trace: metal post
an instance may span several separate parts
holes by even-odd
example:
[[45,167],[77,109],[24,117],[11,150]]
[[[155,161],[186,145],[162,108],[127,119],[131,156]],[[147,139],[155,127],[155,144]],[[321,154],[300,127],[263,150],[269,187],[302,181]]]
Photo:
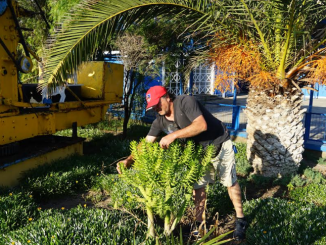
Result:
[[[311,115],[313,103],[313,92],[315,91],[311,90],[310,93],[310,98],[309,103],[308,112],[306,112],[305,119],[305,128],[304,141],[309,140],[310,134],[311,119]],[[313,85],[310,86],[313,87]]]
[[188,86],[189,95],[192,95],[193,83],[193,71],[191,71],[189,81],[189,88]]
[[162,65],[162,86],[165,86],[165,63],[163,60]]
[[[182,95],[183,93],[183,75],[184,74],[180,73],[180,91],[179,95]],[[183,62],[184,64],[183,59],[183,55],[181,52],[180,65],[182,68],[183,66]]]
[[233,99],[233,105],[236,105],[237,103],[236,104],[237,100],[237,90],[238,89],[234,88]]
[[[312,89],[310,92],[309,104],[308,111],[310,113],[312,112],[313,100],[313,96],[314,92]],[[311,88],[313,88],[313,85],[311,85]]]
[[240,106],[233,106],[232,121],[232,128],[236,133],[239,129],[240,115]]
[[72,138],[77,138],[77,122],[73,122],[72,125]]
[[234,91],[233,96],[233,103],[234,107],[233,105],[232,121],[232,127],[236,132],[239,128],[239,121],[240,111],[240,107],[238,106],[236,106],[236,101],[237,97],[236,92],[236,88],[234,88],[233,93]]

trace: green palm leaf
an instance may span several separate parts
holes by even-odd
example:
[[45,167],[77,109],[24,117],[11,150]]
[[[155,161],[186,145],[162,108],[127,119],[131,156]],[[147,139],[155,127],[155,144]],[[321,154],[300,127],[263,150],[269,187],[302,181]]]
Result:
[[[318,48],[320,44],[326,42],[326,30],[316,30],[315,25],[326,16],[326,6],[325,1],[307,0],[266,0],[262,1],[242,0],[205,1],[167,0],[163,1],[155,0],[89,0],[81,3],[75,11],[64,21],[63,30],[57,33],[46,56],[45,81],[55,86],[61,83],[66,79],[68,74],[73,73],[78,65],[85,61],[90,60],[98,47],[104,48],[115,35],[127,29],[130,25],[162,15],[184,19],[189,25],[189,29],[184,30],[192,34],[200,32],[205,33],[205,37],[213,40],[209,44],[210,48],[232,45],[242,45],[249,40],[255,45],[257,50],[261,55],[261,65],[263,70],[277,74],[279,79],[287,77],[286,72],[295,67],[299,67],[305,62],[306,57]],[[195,60],[205,60],[209,55],[207,51],[207,46],[203,46],[201,50],[195,53]],[[219,33],[223,38],[216,38],[214,33]]]
[[50,48],[46,55],[45,80],[48,83],[55,86],[63,82],[67,77],[67,75],[73,73],[78,65],[85,61],[89,60],[98,47],[105,47],[112,38],[120,32],[125,30],[132,24],[152,18],[161,15],[177,15],[181,10],[183,15],[188,15],[192,12],[205,16],[204,10],[207,11],[207,1],[157,1],[152,0],[142,1],[128,0],[124,1],[116,0],[108,0],[96,1],[95,0],[82,2],[78,7],[76,11],[66,18],[61,31],[55,34],[55,41],[49,44]]

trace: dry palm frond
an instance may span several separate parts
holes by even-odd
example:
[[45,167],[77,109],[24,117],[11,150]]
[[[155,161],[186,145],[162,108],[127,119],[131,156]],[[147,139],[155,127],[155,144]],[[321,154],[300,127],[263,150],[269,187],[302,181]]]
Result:
[[215,84],[218,89],[224,91],[229,89],[230,85],[230,80],[238,79],[247,81],[251,82],[251,85],[255,87],[260,87],[264,89],[269,89],[275,85],[276,77],[272,75],[272,72],[264,71],[262,65],[261,57],[260,53],[254,44],[249,41],[245,41],[245,45],[232,45],[224,46],[216,48],[211,51],[211,56],[219,71],[216,75],[216,79]]
[[272,72],[261,71],[256,74],[252,76],[249,78],[248,79],[253,87],[260,88],[266,90],[268,90],[275,87],[280,85],[281,84],[281,80],[278,79],[275,74],[271,73]]
[[324,84],[325,86],[326,82],[326,57],[324,57],[320,59],[315,61],[313,65],[313,66],[315,69],[313,73],[308,74],[307,78],[311,78],[317,81],[319,82],[317,83]]

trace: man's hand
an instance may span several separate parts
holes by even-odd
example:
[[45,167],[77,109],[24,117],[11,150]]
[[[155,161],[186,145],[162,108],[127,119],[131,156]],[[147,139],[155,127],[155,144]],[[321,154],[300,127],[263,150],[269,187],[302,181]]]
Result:
[[122,164],[126,167],[124,168],[130,168],[130,167],[134,161],[133,160],[131,157],[128,157],[128,158],[124,160],[117,163],[117,167],[116,168],[118,173],[121,174],[120,165],[120,163],[124,163]]
[[169,134],[162,138],[159,143],[161,148],[166,149],[167,149],[172,142],[175,141],[176,138],[174,133],[170,133],[172,134]]
[[207,124],[203,116],[201,115],[194,119],[190,125],[182,129],[176,131],[162,138],[160,142],[160,147],[164,149],[168,148],[171,143],[177,139],[188,138],[193,137],[207,130]]

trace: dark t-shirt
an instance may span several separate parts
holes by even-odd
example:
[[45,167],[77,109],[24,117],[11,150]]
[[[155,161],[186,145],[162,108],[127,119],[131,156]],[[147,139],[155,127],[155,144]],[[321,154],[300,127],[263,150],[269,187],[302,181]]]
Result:
[[213,144],[218,147],[222,143],[226,141],[230,138],[227,130],[224,124],[219,120],[212,115],[206,108],[196,101],[194,97],[186,95],[177,96],[173,102],[174,106],[174,121],[169,121],[163,116],[157,115],[157,117],[154,121],[148,134],[150,136],[159,136],[161,132],[165,132],[167,134],[171,133],[177,130],[182,129],[190,125],[198,116],[203,115],[204,118],[207,124],[207,130],[198,135],[191,138],[196,144],[200,144],[205,147],[209,144]]

